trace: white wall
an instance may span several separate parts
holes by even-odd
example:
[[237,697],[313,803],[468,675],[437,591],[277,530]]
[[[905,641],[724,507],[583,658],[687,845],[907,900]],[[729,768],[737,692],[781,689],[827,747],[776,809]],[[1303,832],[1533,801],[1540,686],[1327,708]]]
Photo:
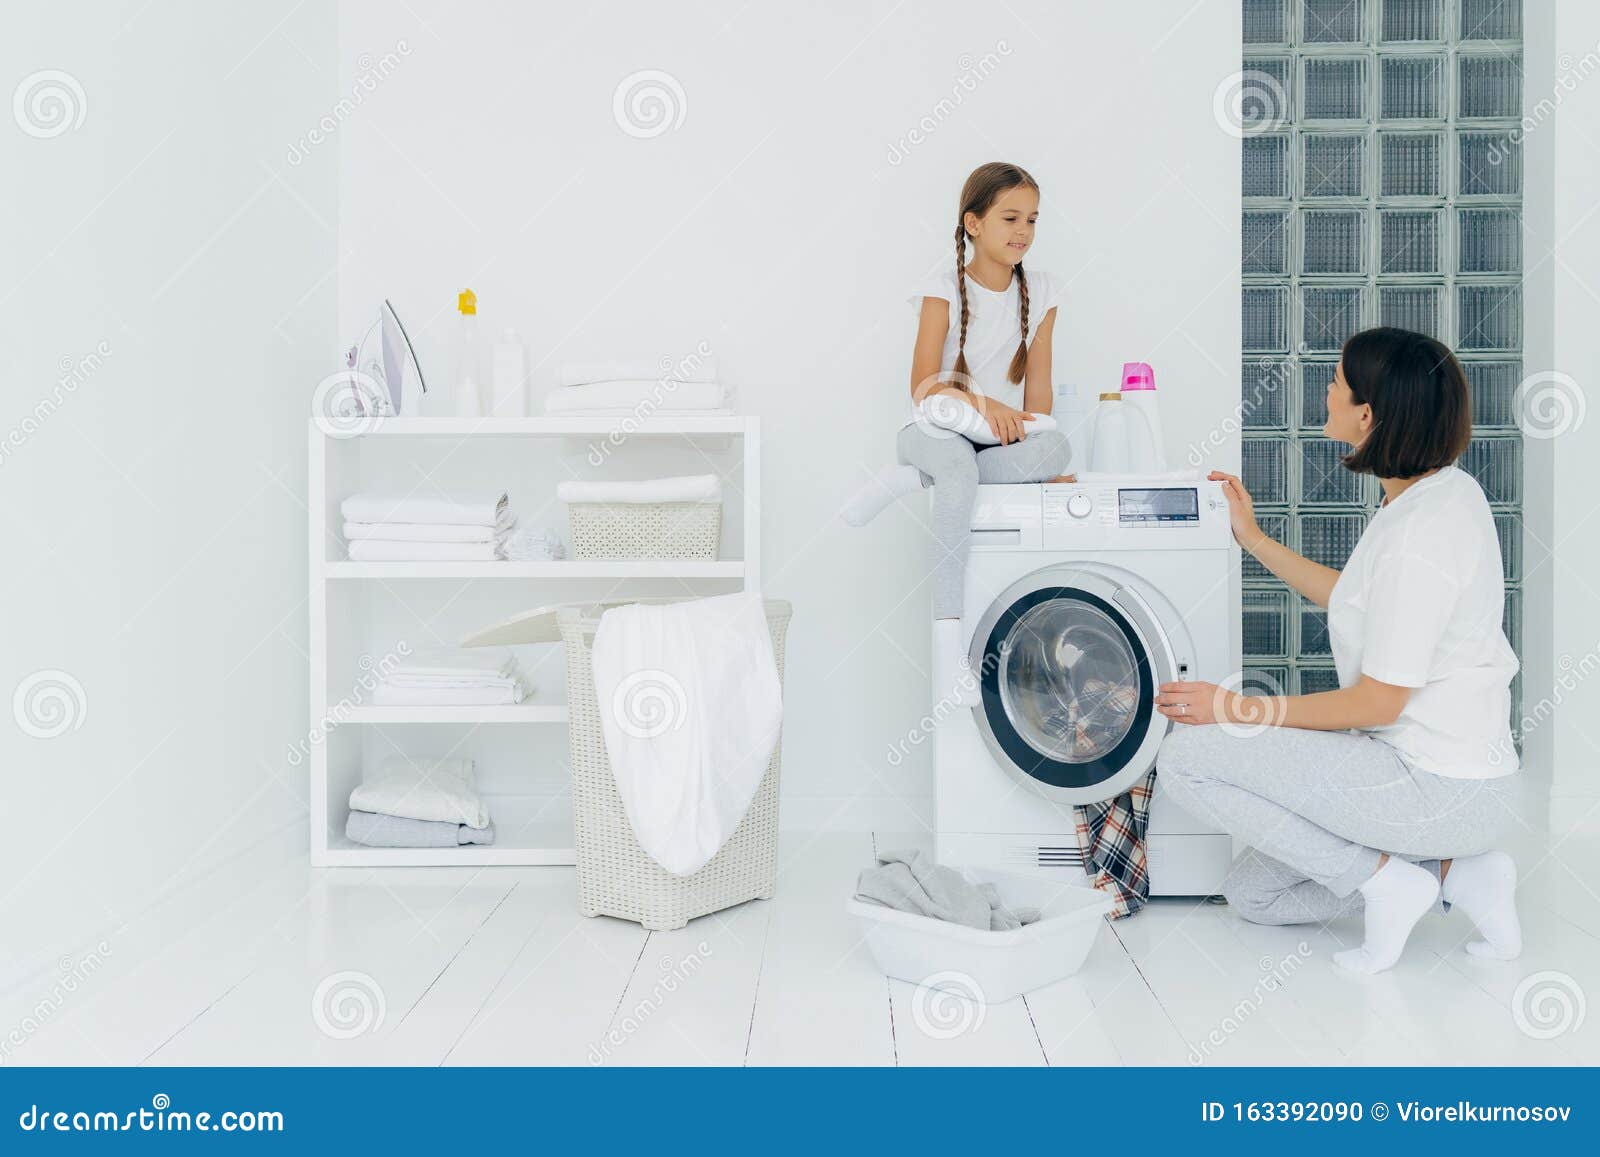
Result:
[[[471,284],[487,330],[511,323],[530,341],[540,395],[560,361],[608,352],[684,352],[704,339],[765,429],[765,569],[768,592],[794,601],[785,746],[785,825],[918,825],[930,814],[926,749],[894,768],[884,753],[925,711],[928,666],[925,508],[909,503],[864,531],[846,532],[832,521],[841,498],[891,454],[904,402],[914,318],[904,298],[921,274],[952,262],[956,202],[963,177],[979,162],[1005,158],[1029,168],[1045,191],[1033,264],[1066,276],[1071,295],[1056,328],[1056,379],[1092,391],[1114,387],[1124,359],[1155,363],[1174,454],[1221,427],[1217,465],[1236,466],[1239,344],[1238,146],[1212,115],[1216,87],[1241,66],[1237,4],[1055,2],[769,5],[491,6],[361,0],[340,5],[340,92],[350,92],[390,54],[395,61],[338,130],[341,333],[358,330],[382,295],[395,300],[436,380],[448,378],[455,291]],[[645,140],[625,133],[613,115],[613,94],[625,77],[647,68],[667,72],[682,89],[682,125]]]
[[1528,374],[1556,371],[1575,381],[1582,398],[1566,393],[1575,421],[1556,438],[1528,442],[1528,566],[1535,567],[1525,584],[1526,634],[1524,714],[1533,720],[1525,743],[1531,769],[1550,778],[1552,832],[1600,824],[1595,811],[1600,802],[1600,616],[1600,521],[1596,520],[1594,464],[1600,457],[1600,414],[1594,413],[1600,362],[1594,339],[1595,320],[1600,311],[1600,216],[1595,213],[1595,189],[1600,186],[1600,7],[1583,0],[1526,3],[1528,64],[1525,91],[1527,329],[1525,369]]
[[331,4],[128,3],[26,5],[10,13],[0,45],[0,73],[7,97],[43,69],[68,73],[82,122],[53,133],[50,106],[0,125],[0,170],[6,174],[8,209],[0,218],[0,500],[6,609],[0,688],[6,700],[35,673],[54,671],[66,716],[35,706],[1,725],[0,982],[47,963],[77,940],[106,937],[115,953],[120,929],[182,882],[278,831],[303,845],[304,776],[288,772],[280,753],[306,729],[304,495],[306,393],[333,343],[333,153],[292,169],[283,160],[288,144],[327,109],[333,89],[334,14]]

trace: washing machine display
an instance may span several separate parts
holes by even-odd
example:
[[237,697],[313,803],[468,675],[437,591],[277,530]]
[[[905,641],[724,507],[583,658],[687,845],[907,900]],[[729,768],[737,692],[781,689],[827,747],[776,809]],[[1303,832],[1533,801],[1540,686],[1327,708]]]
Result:
[[1118,490],[1118,517],[1121,524],[1179,523],[1198,523],[1200,518],[1198,492],[1195,488],[1124,488]]
[[1076,791],[1124,778],[1149,737],[1153,718],[1155,681],[1146,642],[1121,608],[1101,595],[1077,586],[1046,586],[1018,593],[992,620],[983,641],[981,727],[992,749],[1012,771],[1044,789]]

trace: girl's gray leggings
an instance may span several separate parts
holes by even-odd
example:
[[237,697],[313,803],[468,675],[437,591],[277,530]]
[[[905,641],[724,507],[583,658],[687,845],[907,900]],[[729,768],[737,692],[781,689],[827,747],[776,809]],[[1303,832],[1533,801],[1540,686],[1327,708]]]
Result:
[[1224,895],[1243,918],[1261,924],[1321,923],[1362,911],[1362,895],[1355,889],[1375,871],[1382,852],[1418,863],[1438,874],[1440,859],[1477,854],[1493,847],[1520,813],[1521,775],[1489,779],[1454,778],[1412,769],[1391,745],[1360,731],[1328,732],[1270,726],[1255,733],[1220,725],[1175,725],[1157,753],[1157,790],[1199,818],[1209,820],[1245,845],[1224,882]]
[[964,570],[970,547],[971,521],[979,484],[1045,482],[1067,471],[1071,448],[1065,435],[1054,430],[1038,431],[1013,444],[980,447],[961,435],[939,437],[912,423],[901,430],[897,442],[900,462],[916,467],[922,474],[924,486],[932,486],[932,527],[935,538],[932,577],[934,618],[957,618],[962,614]]

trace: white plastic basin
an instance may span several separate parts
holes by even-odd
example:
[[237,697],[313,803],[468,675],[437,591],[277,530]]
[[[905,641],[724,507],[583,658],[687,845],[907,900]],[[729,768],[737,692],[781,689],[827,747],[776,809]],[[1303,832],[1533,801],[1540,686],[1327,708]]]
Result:
[[994,883],[1006,907],[1039,907],[1041,920],[1012,931],[981,931],[958,924],[903,912],[851,898],[845,907],[858,921],[877,965],[887,976],[945,990],[988,1004],[997,1004],[1068,977],[1080,968],[1114,904],[1111,898],[1093,888],[990,870],[962,869],[962,874],[973,883]]

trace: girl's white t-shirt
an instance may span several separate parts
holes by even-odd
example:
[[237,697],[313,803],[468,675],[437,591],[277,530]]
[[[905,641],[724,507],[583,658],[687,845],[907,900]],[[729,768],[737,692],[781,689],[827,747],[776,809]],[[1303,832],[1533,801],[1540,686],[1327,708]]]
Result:
[[1364,673],[1381,682],[1414,689],[1396,722],[1364,730],[1395,747],[1411,766],[1442,776],[1467,779],[1496,778],[1519,770],[1510,730],[1510,684],[1520,665],[1502,630],[1504,587],[1499,543],[1489,506],[1475,478],[1453,465],[1420,480],[1375,512],[1331,592],[1327,613],[1331,646],[1341,687],[1353,686]]
[[[1019,277],[1014,272],[1006,291],[991,291],[967,276],[968,326],[965,351],[971,387],[978,393],[1022,410],[1025,384],[1009,382],[1006,374],[1021,339],[1019,293]],[[919,317],[925,297],[941,298],[949,304],[949,322],[939,368],[942,373],[953,371],[960,343],[960,303],[953,261],[950,269],[926,279],[908,299]],[[1059,304],[1060,282],[1048,272],[1024,269],[1029,291],[1029,345],[1048,312]],[[917,419],[915,402],[908,423]],[[929,433],[948,433],[929,426]]]

